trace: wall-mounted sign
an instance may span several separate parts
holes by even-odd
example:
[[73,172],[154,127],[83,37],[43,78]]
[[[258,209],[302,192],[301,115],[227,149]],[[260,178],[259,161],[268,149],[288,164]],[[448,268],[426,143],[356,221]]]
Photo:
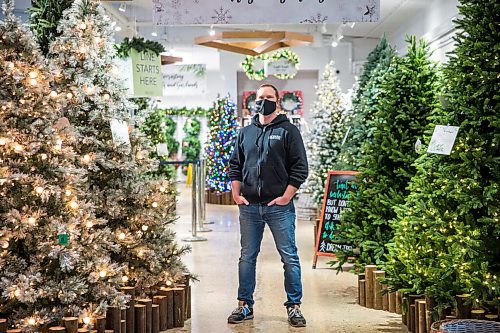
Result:
[[162,67],[164,84],[163,91],[163,96],[174,96],[197,95],[203,95],[207,93],[207,89],[206,64],[185,64],[183,65],[167,65]]
[[379,20],[380,10],[380,0],[310,0],[306,1],[292,0],[169,0],[153,0],[153,21],[155,25],[182,25],[205,24],[255,24],[310,23],[314,24],[325,23],[364,22],[375,22]]
[[282,58],[271,62],[267,62],[265,68],[265,74],[266,76],[273,75],[275,76],[284,75],[293,77],[297,72],[296,64],[289,60],[284,58]]

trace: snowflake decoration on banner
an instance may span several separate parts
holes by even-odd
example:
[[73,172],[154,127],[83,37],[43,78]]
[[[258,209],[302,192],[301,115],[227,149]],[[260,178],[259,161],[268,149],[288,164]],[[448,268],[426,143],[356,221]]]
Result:
[[231,14],[230,16],[230,10],[228,9],[224,9],[221,5],[220,9],[214,9],[215,15],[211,17],[214,21],[213,23],[216,24],[228,24],[232,18]]
[[324,23],[328,20],[328,16],[324,16],[320,13],[319,13],[315,16],[311,16],[310,18],[300,21],[300,23]]
[[181,0],[170,0],[170,7],[175,8],[173,9],[178,9],[181,5]]
[[363,15],[363,22],[367,22],[365,21],[372,22],[373,20],[373,16],[375,16],[376,12],[376,8],[377,8],[376,4],[374,0],[370,0],[364,9],[365,9]]

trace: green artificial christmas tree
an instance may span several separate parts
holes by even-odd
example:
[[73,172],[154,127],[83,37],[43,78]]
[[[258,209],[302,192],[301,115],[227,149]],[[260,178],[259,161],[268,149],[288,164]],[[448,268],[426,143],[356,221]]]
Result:
[[456,294],[468,294],[476,307],[489,307],[495,300],[498,306],[500,292],[500,205],[499,201],[500,193],[500,129],[498,95],[498,71],[500,64],[498,45],[498,28],[495,23],[500,15],[500,7],[496,1],[462,1],[459,7],[460,17],[456,22],[458,30],[455,40],[456,46],[444,71],[447,87],[445,108],[447,117],[435,124],[460,126],[451,155],[424,154],[416,163],[418,174],[413,178],[409,188],[411,192],[404,205],[398,208],[398,218],[394,226],[396,236],[391,247],[387,268],[391,277],[389,282],[392,289],[408,288],[436,299],[440,308],[454,302]]
[[178,278],[186,271],[179,257],[189,248],[178,247],[174,240],[174,234],[168,227],[175,219],[175,205],[174,188],[168,180],[152,178],[150,172],[157,170],[158,162],[149,158],[151,150],[148,140],[139,132],[130,116],[133,105],[127,98],[122,82],[117,78],[114,64],[113,29],[112,22],[97,2],[90,0],[76,0],[65,13],[58,29],[63,33],[51,44],[49,54],[51,65],[58,74],[56,84],[69,101],[64,114],[82,137],[77,147],[79,154],[88,157],[88,179],[99,218],[106,219],[116,238],[120,249],[111,256],[117,263],[127,263],[127,275],[123,280],[141,289],[153,288]]
[[307,146],[311,163],[311,170],[306,186],[313,195],[315,202],[319,203],[323,197],[325,183],[328,171],[336,169],[338,157],[347,128],[345,126],[350,116],[344,105],[339,81],[336,72],[333,61],[325,66],[325,70],[316,90],[317,98],[312,107],[313,119],[312,129],[308,136],[307,142]]
[[[150,152],[150,158],[155,160],[162,161],[173,159],[176,159],[179,143],[175,140],[174,135],[177,125],[173,119],[165,114],[164,110],[156,109],[154,111],[147,115],[141,126],[141,130],[147,137],[153,145],[163,144],[167,145],[168,154],[160,156],[157,149]],[[154,173],[158,175],[162,175],[171,180],[176,180],[176,170],[173,165],[161,164]]]
[[62,17],[64,10],[70,7],[74,0],[32,0],[31,3],[32,7],[28,9],[30,16],[29,21],[31,30],[33,31],[35,38],[38,43],[43,54],[46,55],[49,51],[49,44],[61,33],[56,29]]
[[213,109],[209,116],[208,123],[210,131],[206,151],[207,185],[208,189],[221,193],[231,191],[231,185],[229,175],[229,160],[233,149],[239,126],[237,120],[237,111],[235,103],[228,97],[223,98],[219,97],[214,103]]
[[[182,142],[182,153],[185,160],[197,160],[200,158],[201,144],[199,137],[201,129],[201,123],[198,119],[192,118],[188,118],[184,124],[183,129],[185,136]],[[184,171],[187,175],[187,170],[183,170]]]
[[381,84],[384,74],[388,71],[392,58],[396,55],[395,50],[388,44],[384,36],[375,49],[369,55],[359,82],[357,91],[353,103],[353,115],[347,124],[348,132],[345,142],[338,157],[338,167],[343,170],[358,170],[362,158],[365,154],[364,148],[366,142],[373,140],[373,128],[374,114],[376,110],[375,106],[378,102],[379,95],[381,92]]
[[[351,211],[347,211],[342,215],[341,234],[360,251],[356,261],[356,265],[379,264],[385,262],[386,244],[392,240],[393,234],[390,223],[396,216],[393,207],[402,203],[408,194],[407,185],[416,171],[413,164],[418,155],[415,149],[415,142],[423,137],[425,129],[429,122],[428,118],[435,113],[438,106],[439,79],[437,66],[429,60],[429,50],[424,40],[418,44],[414,37],[408,39],[408,54],[402,58],[394,57],[391,65],[381,84],[381,91],[375,104],[373,140],[366,142],[365,152],[360,161],[361,180],[359,184],[358,194],[352,201]],[[346,262],[349,253],[339,253],[340,264]]]
[[106,225],[106,221],[94,215],[94,206],[86,179],[85,156],[78,153],[75,148],[79,143],[79,137],[59,112],[62,100],[50,87],[53,77],[47,69],[33,36],[12,14],[13,3],[7,0],[3,6],[5,21],[0,23],[0,118],[0,312],[9,319],[9,323],[27,332],[39,332],[41,326],[57,323],[64,315],[80,317],[102,315],[110,304],[123,306],[127,299],[118,290],[124,266],[112,262],[110,255],[117,249],[112,232]]

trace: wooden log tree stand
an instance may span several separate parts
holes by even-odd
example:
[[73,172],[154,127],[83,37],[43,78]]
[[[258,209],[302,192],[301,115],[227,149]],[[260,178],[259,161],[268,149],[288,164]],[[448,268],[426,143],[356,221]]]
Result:
[[120,290],[126,294],[131,296],[126,313],[126,333],[135,333],[135,307],[134,309],[135,303],[135,288],[133,287],[124,287]]
[[160,331],[160,322],[159,305],[157,304],[153,304],[152,307],[152,333],[159,333]]
[[207,192],[206,196],[207,200],[207,203],[211,204],[226,205],[233,205],[237,204],[233,201],[232,194],[231,192],[227,192],[217,193],[208,189]]
[[377,270],[373,272],[374,287],[373,294],[374,300],[374,304],[373,308],[377,310],[383,310],[383,297],[382,292],[383,288],[380,279],[385,277],[385,271]]
[[63,317],[62,320],[66,329],[66,333],[78,333],[78,318],[76,317]]
[[96,317],[95,320],[94,327],[97,332],[98,333],[105,333],[106,325],[106,317],[102,316],[100,317]]
[[470,319],[471,317],[471,306],[469,302],[468,301],[471,295],[467,294],[462,294],[464,295],[458,295],[456,296],[457,308],[457,318],[460,319]]
[[185,304],[184,303],[184,289],[182,288],[171,288],[173,289],[174,297],[174,303],[173,301],[174,307],[174,327],[183,327],[184,325]]
[[152,333],[152,301],[151,299],[143,298],[144,299],[139,299],[136,301],[140,304],[144,305],[146,308],[146,333]]
[[[59,326],[55,326],[57,327],[53,327],[49,328],[49,332],[52,333],[65,333],[66,330],[65,327]],[[8,330],[7,332],[9,332]]]
[[374,308],[374,279],[373,272],[378,268],[374,265],[368,265],[366,266],[365,267],[365,285],[366,303],[366,307],[369,308]]
[[7,320],[8,319],[0,319],[0,332],[6,332],[8,327]]

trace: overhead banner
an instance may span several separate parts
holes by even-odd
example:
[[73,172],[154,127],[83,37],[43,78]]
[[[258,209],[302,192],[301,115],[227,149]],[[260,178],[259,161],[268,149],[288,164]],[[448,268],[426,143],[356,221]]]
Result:
[[162,66],[163,76],[163,95],[167,96],[203,95],[207,93],[207,89],[206,64],[185,64],[183,65],[168,65]]
[[259,24],[308,23],[316,24],[323,23],[368,22],[378,22],[380,15],[380,0],[310,0],[306,1],[298,0],[153,0],[153,20],[155,25],[185,25],[208,24]]

